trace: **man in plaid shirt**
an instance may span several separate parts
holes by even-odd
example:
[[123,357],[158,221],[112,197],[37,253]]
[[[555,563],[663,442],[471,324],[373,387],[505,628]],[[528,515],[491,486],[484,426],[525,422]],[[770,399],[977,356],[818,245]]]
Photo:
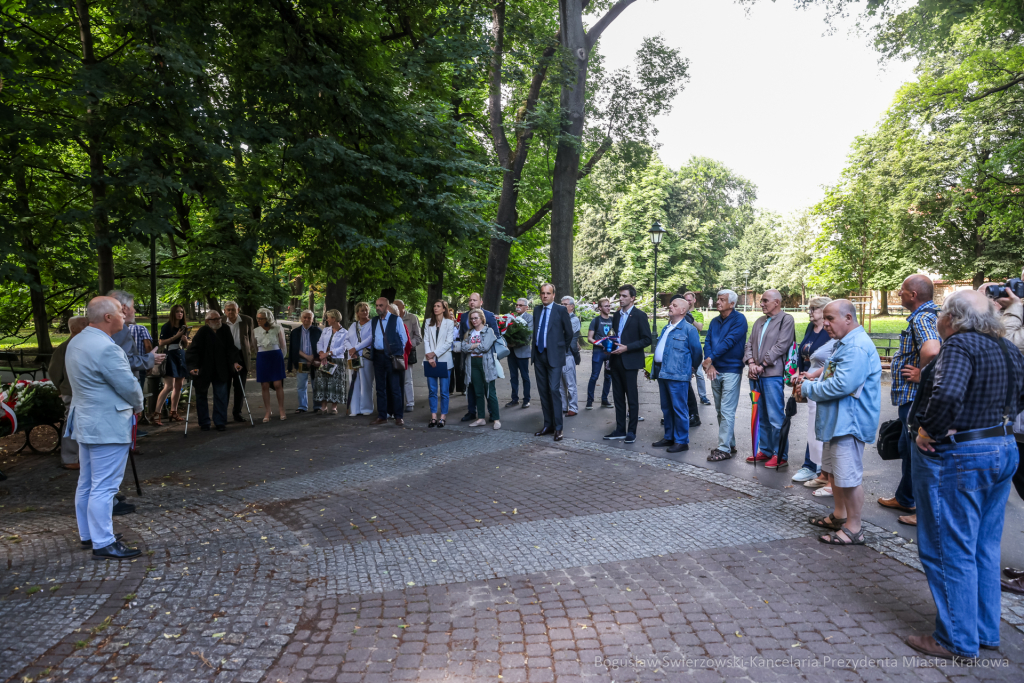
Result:
[[924,275],[912,275],[903,281],[899,294],[903,307],[912,312],[907,318],[908,326],[901,334],[899,349],[891,361],[891,401],[898,409],[898,416],[903,425],[898,447],[902,462],[902,474],[900,482],[893,497],[877,499],[880,505],[908,513],[898,518],[899,522],[913,526],[917,524],[916,509],[911,471],[911,438],[908,431],[908,416],[919,386],[921,370],[938,355],[941,342],[936,328],[938,308],[932,300],[934,290],[932,281]]

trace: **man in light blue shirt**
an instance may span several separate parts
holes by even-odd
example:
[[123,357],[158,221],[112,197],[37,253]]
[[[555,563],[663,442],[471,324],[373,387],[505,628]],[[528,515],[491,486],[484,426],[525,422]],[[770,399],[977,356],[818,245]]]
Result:
[[406,358],[405,349],[408,339],[405,324],[400,317],[391,313],[389,309],[390,303],[386,297],[379,297],[375,304],[378,317],[372,321],[373,355],[373,365],[376,385],[378,417],[371,425],[382,425],[387,423],[389,416],[394,415],[396,426],[403,426],[405,402],[403,398],[404,370],[396,370],[392,364],[392,358]]
[[855,307],[849,300],[839,299],[828,304],[824,310],[824,327],[830,337],[838,340],[819,380],[805,382],[802,376],[797,378],[794,393],[816,402],[815,432],[817,439],[823,442],[822,471],[829,475],[834,497],[834,512],[824,517],[811,517],[810,523],[834,531],[818,539],[823,542],[834,545],[864,545],[861,517],[864,499],[862,464],[864,444],[874,442],[878,426],[881,396],[881,362],[876,348],[857,320]]

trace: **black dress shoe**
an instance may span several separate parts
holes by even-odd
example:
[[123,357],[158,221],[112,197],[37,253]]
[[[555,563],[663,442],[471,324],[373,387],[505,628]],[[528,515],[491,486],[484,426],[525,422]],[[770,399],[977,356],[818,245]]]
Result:
[[688,451],[688,444],[674,444],[667,449],[666,453],[676,453],[686,451]]
[[122,502],[118,502],[113,506],[112,513],[113,516],[122,516],[134,513],[137,507],[133,504]]
[[652,447],[660,448],[665,447],[671,446],[675,443],[673,440],[665,439],[664,438],[656,442],[652,443]]
[[233,417],[234,421],[237,422],[241,423],[245,421],[242,415],[240,414],[234,414]]
[[296,414],[303,413],[307,412],[306,409],[299,408],[294,411]]
[[210,431],[210,425],[201,425],[200,428],[201,431]]
[[556,433],[552,427],[548,426],[543,428],[539,431],[534,433],[534,436],[543,436]]
[[98,560],[114,559],[119,560],[132,558],[141,555],[141,551],[136,548],[128,548],[119,541],[115,542],[103,548],[97,549],[92,549],[93,559]]
[[460,421],[462,422],[475,421],[477,418],[475,414],[466,414],[466,415],[462,417]]
[[519,405],[519,401],[517,400],[510,400],[510,401],[506,403],[504,407],[507,408]]
[[[85,541],[80,541],[80,545],[81,549],[93,549],[92,540],[83,540]],[[121,534],[115,534],[115,541],[120,541],[123,535]]]
[[1003,574],[1008,578],[1013,579],[1020,578],[1024,577],[1024,569],[1007,567],[1003,569]]
[[613,404],[609,402],[602,402],[600,407],[603,408],[614,408]]
[[523,409],[527,408],[531,406],[531,402],[529,401],[524,401],[521,407]]
[[701,421],[699,417],[691,417],[689,423],[690,428],[701,426]]
[[216,425],[215,429],[219,432],[223,432],[226,431],[226,425]]
[[563,440],[563,431],[561,430],[555,430],[553,439],[555,442],[559,442]]

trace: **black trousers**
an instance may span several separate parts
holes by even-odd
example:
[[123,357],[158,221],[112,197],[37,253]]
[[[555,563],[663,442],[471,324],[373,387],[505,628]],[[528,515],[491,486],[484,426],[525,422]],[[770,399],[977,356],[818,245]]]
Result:
[[405,404],[403,399],[404,383],[404,373],[395,372],[391,365],[391,360],[383,353],[374,353],[373,363],[375,378],[378,413],[378,418],[387,419],[388,415],[393,415],[397,419],[402,419],[404,415],[404,408]]
[[450,377],[450,394],[457,392],[461,392],[465,393],[467,389],[467,385],[472,381],[467,382],[463,375],[464,359],[462,352],[453,352],[453,365]]
[[[239,418],[242,414],[242,410],[244,395],[244,387],[247,380],[248,367],[243,364],[242,370],[238,372],[238,378],[232,377],[229,383],[228,389],[229,393],[233,393],[232,415]],[[239,377],[241,380],[241,387],[239,384]]]
[[687,398],[689,415],[691,416],[696,416],[699,421],[698,405],[695,392],[694,391],[692,378],[691,381],[687,382],[688,396]]
[[[638,381],[637,374],[639,370],[629,370],[624,368],[621,357],[617,355],[612,355],[609,365],[612,379],[612,390],[616,416],[616,431],[635,434],[637,429],[639,414]],[[627,407],[628,409],[628,426],[627,423]]]
[[537,386],[537,392],[540,396],[542,412],[544,421],[544,428],[552,427],[559,432],[563,429],[563,418],[560,388],[561,388],[562,368],[550,366],[545,354],[540,354],[534,358],[534,369]]
[[1024,444],[1017,442],[1018,453],[1020,461],[1016,471],[1012,479],[1012,482],[1018,495],[1024,500]]

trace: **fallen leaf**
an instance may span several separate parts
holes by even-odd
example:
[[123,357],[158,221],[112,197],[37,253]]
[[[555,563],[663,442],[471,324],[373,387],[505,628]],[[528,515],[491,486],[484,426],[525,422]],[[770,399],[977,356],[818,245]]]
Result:
[[736,631],[735,634],[738,637],[743,637],[739,631]]
[[219,632],[221,633],[216,633],[212,634],[213,639],[214,638],[221,638],[225,636],[227,632]]
[[517,508],[514,508],[513,511],[513,515],[517,514]]

